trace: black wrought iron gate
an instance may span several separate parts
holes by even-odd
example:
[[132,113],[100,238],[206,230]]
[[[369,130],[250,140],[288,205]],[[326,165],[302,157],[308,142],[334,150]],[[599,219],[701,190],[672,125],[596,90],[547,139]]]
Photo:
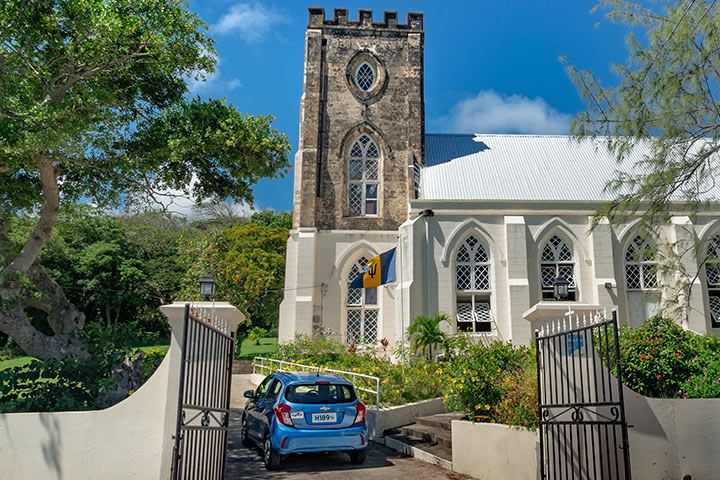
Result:
[[571,316],[546,324],[536,335],[539,412],[540,416],[540,467],[542,479],[615,479],[630,480],[631,476],[628,442],[617,337],[617,317],[615,311],[610,321],[599,315],[585,317]]
[[205,480],[225,478],[225,471],[229,418],[230,393],[234,347],[234,332],[228,332],[227,325],[212,315],[211,311],[196,310],[188,304],[185,309],[179,391],[178,416],[172,467],[172,480],[196,479]]

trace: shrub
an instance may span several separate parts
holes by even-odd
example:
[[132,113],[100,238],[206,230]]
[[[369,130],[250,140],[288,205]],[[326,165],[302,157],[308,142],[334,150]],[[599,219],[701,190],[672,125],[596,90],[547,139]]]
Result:
[[144,356],[141,368],[143,383],[147,381],[153,374],[157,369],[165,357],[167,352],[166,350],[158,348],[152,348],[146,352],[146,355]]
[[453,410],[465,412],[470,420],[493,422],[507,422],[514,425],[536,426],[537,414],[532,413],[533,407],[537,412],[535,365],[535,357],[534,350],[528,347],[515,347],[510,343],[495,342],[487,347],[481,344],[471,346],[464,352],[459,353],[452,362],[447,364],[447,372],[441,368],[437,370],[439,374],[448,373],[448,383],[445,399],[446,405]]
[[[646,396],[662,398],[683,397],[693,397],[697,398],[720,397],[720,366],[717,361],[720,350],[720,339],[713,336],[703,336],[684,329],[672,320],[657,316],[647,320],[644,325],[632,330],[626,325],[620,327],[618,335],[623,381],[629,388]],[[610,345],[611,354],[614,346]]]
[[139,341],[136,324],[122,324],[112,329],[98,323],[87,324],[83,331],[77,332],[78,337],[85,342],[89,358],[84,360],[72,358],[52,359],[43,361],[33,360],[26,366],[10,368],[0,371],[0,412],[42,412],[97,409],[106,407],[120,400],[116,395],[117,382],[113,374],[114,370],[121,366],[128,368],[129,359],[136,359],[138,351],[129,346]]
[[[404,365],[392,363],[386,356],[376,357],[373,352],[361,346],[351,353],[346,346],[326,336],[315,336],[299,335],[291,342],[281,344],[273,357],[278,359],[312,366],[316,366],[365,374],[378,377],[381,381],[380,390],[380,401],[383,406],[393,406],[441,396],[444,389],[443,379],[436,372],[439,364],[417,357],[408,359]],[[373,381],[357,379],[356,386],[373,390],[377,387]],[[376,399],[374,395],[360,390],[360,397],[366,404],[373,405]]]
[[337,360],[345,351],[345,346],[326,336],[296,335],[293,341],[280,344],[273,357],[280,360],[289,361],[296,361],[299,359],[318,365],[322,365]]
[[0,361],[6,360],[18,357],[25,356],[24,352],[16,343],[12,338],[7,337],[4,347],[0,349]]
[[522,360],[520,364],[500,377],[499,386],[504,392],[503,398],[491,411],[491,417],[495,422],[510,425],[524,426],[532,428],[537,427],[539,422],[538,411],[538,390],[536,364],[535,355],[527,355]]

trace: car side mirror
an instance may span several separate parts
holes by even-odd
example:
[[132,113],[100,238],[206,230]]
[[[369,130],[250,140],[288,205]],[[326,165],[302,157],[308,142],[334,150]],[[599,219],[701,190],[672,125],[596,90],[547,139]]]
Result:
[[255,398],[255,394],[253,390],[248,390],[243,393],[244,397],[247,398],[251,399]]

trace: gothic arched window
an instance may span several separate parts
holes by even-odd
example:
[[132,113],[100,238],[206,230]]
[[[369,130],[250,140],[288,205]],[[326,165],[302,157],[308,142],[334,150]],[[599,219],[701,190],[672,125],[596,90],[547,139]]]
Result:
[[656,252],[654,246],[646,239],[640,235],[636,235],[628,245],[625,252],[625,271],[626,289],[630,291],[638,291],[649,290],[658,288],[658,265],[656,259]]
[[368,261],[367,257],[361,257],[354,263],[349,272],[347,278],[348,285],[346,303],[346,342],[349,344],[353,343],[373,342],[377,341],[378,319],[379,314],[378,301],[378,288],[350,288],[349,284],[364,271]]
[[554,300],[554,290],[553,286],[556,278],[563,277],[569,282],[568,293],[568,300],[575,301],[578,297],[577,286],[575,277],[573,253],[567,242],[557,235],[554,235],[547,240],[542,249],[540,256],[540,269],[542,300]]
[[463,242],[456,253],[455,260],[456,319],[458,331],[487,332],[492,331],[492,320],[490,306],[490,258],[484,245],[477,237],[470,235]]
[[720,327],[720,236],[714,236],[708,243],[706,250],[706,275],[710,312],[712,327],[716,328]]
[[375,141],[366,134],[362,134],[351,144],[348,161],[348,215],[353,216],[373,216],[378,214],[380,155],[380,150]]

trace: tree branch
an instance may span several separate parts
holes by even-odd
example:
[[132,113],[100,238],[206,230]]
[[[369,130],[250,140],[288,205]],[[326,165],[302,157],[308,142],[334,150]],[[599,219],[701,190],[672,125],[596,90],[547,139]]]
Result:
[[2,275],[7,276],[17,272],[26,273],[35,261],[42,248],[50,237],[57,219],[60,199],[57,178],[51,159],[42,155],[37,155],[37,164],[40,176],[44,202],[39,221],[19,254],[6,268]]

